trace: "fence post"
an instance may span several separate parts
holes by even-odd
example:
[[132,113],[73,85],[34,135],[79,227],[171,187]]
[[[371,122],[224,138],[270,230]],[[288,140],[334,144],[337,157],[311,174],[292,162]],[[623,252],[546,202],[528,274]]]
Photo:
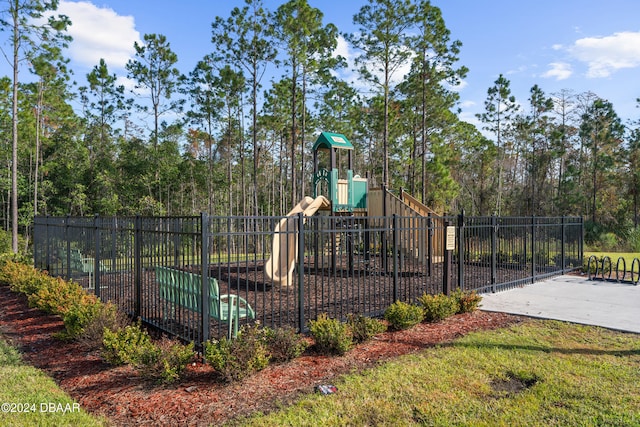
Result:
[[[45,262],[45,269],[51,273],[51,260],[52,262],[51,246],[49,234],[49,219],[48,214],[45,218],[44,227],[40,227],[40,229],[44,228],[44,240]],[[35,250],[37,249],[35,243],[36,241],[35,236],[36,232],[34,226],[34,261],[37,253],[42,258],[41,250],[42,252],[42,243],[39,243],[40,251]],[[42,266],[38,267],[42,269]],[[34,224],[36,222],[34,219]],[[39,218],[42,220],[42,217]]]
[[141,218],[138,214],[135,218],[134,231],[134,291],[135,295],[134,304],[134,316],[136,319],[141,317],[141,302],[142,298],[141,279],[142,268],[141,263],[142,229],[142,223]]
[[580,233],[579,248],[578,252],[579,256],[579,265],[582,266],[583,264],[583,260],[584,254],[583,256],[584,240],[584,219],[583,217],[579,217],[580,223]]
[[[337,236],[337,223],[336,219],[334,215],[330,215],[330,227],[331,233],[330,231],[331,243],[331,274],[334,278],[337,273],[337,243],[338,245]],[[300,230],[300,228],[297,229]]]
[[566,272],[566,254],[565,250],[566,242],[566,233],[565,216],[561,216],[561,253],[562,273],[565,274]]
[[428,277],[431,277],[432,273],[433,240],[433,235],[434,235],[432,214],[430,211],[427,216],[427,273]]
[[393,234],[392,235],[393,273],[393,298],[394,302],[398,301],[398,258],[399,254],[398,247],[398,219],[397,214],[393,214],[392,219]]
[[99,216],[96,214],[94,217],[94,241],[95,245],[94,252],[94,264],[93,268],[94,284],[95,289],[94,290],[95,295],[99,298],[100,296],[100,248],[101,244],[99,222]]
[[451,265],[452,251],[448,246],[449,240],[448,235],[448,231],[451,224],[449,220],[444,220],[444,233],[445,237],[443,240],[443,253],[444,257],[443,264],[443,285],[442,292],[446,295],[450,295],[451,291]]
[[70,249],[69,229],[70,215],[67,215],[65,222],[64,232],[66,244],[66,255],[65,253],[66,261],[66,278],[68,281],[71,277],[71,262]]
[[[304,244],[304,215],[301,211],[298,215],[298,246],[298,252],[297,256],[298,260],[298,308],[299,332],[303,332],[305,327],[304,298],[304,255],[305,251]],[[334,244],[333,252],[335,253],[335,246]],[[287,230],[287,232],[291,232],[291,230]],[[335,269],[335,262],[333,267]]]
[[[201,336],[203,345],[210,337],[210,325],[209,321],[210,313],[210,308],[209,287],[208,285],[209,279],[208,255],[209,253],[208,245],[209,241],[208,236],[209,225],[207,213],[202,212],[200,216],[201,228],[201,255]],[[228,307],[228,320],[230,323],[234,316],[231,312],[232,307]],[[228,338],[230,339],[232,334],[231,327],[229,327],[229,334]],[[231,300],[229,297],[229,305]]]
[[464,237],[465,221],[464,210],[463,208],[458,216],[458,228],[457,232],[458,244],[458,287],[460,290],[464,290],[464,259],[465,261],[464,252]]
[[497,235],[498,223],[497,218],[495,215],[491,217],[491,273],[491,280],[492,292],[495,293],[496,292],[497,272]]
[[532,260],[531,275],[531,279],[532,283],[535,283],[536,277],[536,265],[537,259],[535,250],[536,244],[535,220],[535,216],[531,216],[531,252]]
[[383,225],[381,233],[381,249],[383,254],[381,259],[382,263],[383,272],[386,276],[389,270],[388,266],[387,247],[388,241],[387,243],[388,234],[387,236],[389,221],[387,214],[387,191],[385,183],[381,184],[382,204]]
[[117,258],[118,226],[119,222],[118,221],[118,217],[113,217],[111,227],[112,228],[111,233],[112,244],[111,253],[111,271],[117,271]]
[[52,253],[54,249],[51,243],[50,243],[53,239],[50,238],[49,221],[49,217],[47,214],[45,221],[45,238],[46,262],[46,267],[47,271],[51,272],[51,264],[54,257],[58,255],[57,253]]

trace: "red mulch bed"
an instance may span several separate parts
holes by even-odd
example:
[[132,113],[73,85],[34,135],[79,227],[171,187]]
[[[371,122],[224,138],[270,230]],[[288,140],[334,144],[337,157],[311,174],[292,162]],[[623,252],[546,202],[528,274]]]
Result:
[[374,340],[360,345],[341,357],[316,355],[310,349],[301,357],[285,364],[273,365],[239,383],[225,384],[213,369],[200,363],[190,366],[185,378],[177,384],[169,386],[158,386],[142,379],[130,367],[111,367],[102,360],[97,352],[87,352],[78,343],[60,341],[52,336],[63,328],[61,319],[28,307],[25,297],[10,291],[7,286],[0,286],[0,335],[22,351],[26,362],[46,372],[87,411],[107,417],[113,425],[205,425],[218,424],[255,411],[268,411],[282,403],[291,402],[302,393],[312,392],[317,385],[331,383],[340,375],[373,366],[380,362],[451,340],[473,331],[498,328],[523,321],[522,317],[505,314],[478,311],[470,314],[457,315],[438,324],[421,324],[407,331],[389,332],[377,336]]

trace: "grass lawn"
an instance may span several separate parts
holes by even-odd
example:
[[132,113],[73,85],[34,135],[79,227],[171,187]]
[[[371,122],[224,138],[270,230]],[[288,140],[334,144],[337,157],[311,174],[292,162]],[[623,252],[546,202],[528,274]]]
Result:
[[605,256],[609,256],[613,265],[615,266],[619,258],[621,257],[625,259],[627,270],[630,270],[632,263],[634,258],[640,258],[640,253],[635,252],[633,253],[625,253],[603,252],[585,252],[583,257],[585,266],[590,256],[595,255],[599,260]]
[[[293,404],[267,415],[258,414],[247,419],[237,420],[232,424],[263,426],[283,425],[304,426],[377,425],[402,426],[407,425],[460,426],[567,426],[640,426],[640,335],[616,332],[600,328],[553,321],[532,320],[506,329],[473,333],[453,342],[396,359],[364,372],[343,377],[335,382],[339,392],[332,395],[309,394]],[[99,426],[107,423],[75,409],[73,400],[63,393],[50,378],[40,371],[23,363],[17,351],[0,339],[0,403],[12,405],[23,413],[10,413],[11,406],[2,406],[0,425],[21,426]],[[67,413],[61,412],[64,408],[72,408]],[[53,403],[56,413],[49,410]]]
[[312,394],[302,397],[294,404],[267,415],[259,415],[237,421],[237,425],[269,426],[278,425],[312,426],[371,425],[405,426],[410,425],[449,426],[568,426],[640,426],[640,335],[620,333],[599,328],[552,321],[534,320],[506,329],[474,333],[448,344],[398,359],[366,372],[345,377],[336,382],[338,393],[331,395]]
[[107,425],[104,421],[94,417],[81,410],[77,404],[59,388],[52,379],[39,370],[23,363],[18,352],[0,338],[0,426],[98,426]]

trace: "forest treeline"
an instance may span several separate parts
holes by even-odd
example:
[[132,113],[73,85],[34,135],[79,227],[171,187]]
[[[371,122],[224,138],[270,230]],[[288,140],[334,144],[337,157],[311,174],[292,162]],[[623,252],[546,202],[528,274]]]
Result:
[[[169,40],[161,33],[145,35],[125,69],[136,89],[127,91],[103,59],[86,76],[74,76],[62,52],[71,41],[66,31],[71,23],[67,17],[55,14],[57,1],[31,0],[5,0],[0,25],[10,37],[11,50],[3,53],[13,61],[13,74],[0,78],[0,131],[5,172],[0,177],[3,228],[27,230],[35,215],[193,215],[205,212],[214,215],[284,215],[302,196],[311,194],[312,145],[322,130],[345,134],[355,147],[354,173],[369,177],[369,185],[406,190],[438,212],[474,215],[583,215],[592,234],[615,230],[619,235],[638,226],[640,179],[640,120],[623,124],[611,103],[592,92],[545,93],[543,87],[532,86],[528,100],[515,99],[510,90],[510,81],[501,75],[487,90],[484,112],[478,116],[482,129],[461,120],[456,114],[459,98],[456,89],[469,71],[457,58],[464,45],[451,34],[439,9],[424,0],[367,0],[353,19],[355,33],[345,34],[323,19],[323,13],[302,0],[285,1],[275,10],[267,10],[260,0],[249,0],[226,16],[212,18],[210,52],[186,75],[176,68],[180,52],[173,52]],[[347,61],[334,53],[341,35],[359,55],[355,59],[358,82],[341,79]],[[398,67],[411,65],[408,73],[399,76]],[[35,19],[53,13],[48,20]]]

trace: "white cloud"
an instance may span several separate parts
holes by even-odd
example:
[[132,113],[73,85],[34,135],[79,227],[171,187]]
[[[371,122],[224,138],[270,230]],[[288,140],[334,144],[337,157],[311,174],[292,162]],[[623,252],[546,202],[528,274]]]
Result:
[[640,66],[640,32],[619,32],[612,35],[603,37],[588,37],[577,40],[572,47],[569,48],[569,52],[577,59],[588,65],[587,77],[596,78],[608,77],[613,73],[624,68],[635,68]]
[[[383,70],[379,64],[371,63],[367,62],[356,66],[355,59],[360,54],[341,34],[338,38],[337,48],[334,51],[334,56],[339,55],[346,59],[347,68],[339,73],[342,78],[353,86],[358,90],[365,91],[370,91],[372,86],[362,81],[360,75],[355,69],[364,66],[373,75],[377,77],[380,82],[384,80]],[[412,58],[412,51],[410,56],[403,64],[396,64],[396,67],[391,70],[390,84],[395,85],[401,82],[410,71]]]
[[332,70],[331,73],[339,77],[353,85],[358,82],[358,76],[353,70],[355,66],[354,61],[355,56],[349,43],[342,35],[339,35],[337,41],[337,46],[333,53],[333,57],[343,57],[346,63],[346,67],[338,72]]
[[102,57],[111,71],[115,69],[123,69],[128,60],[133,57],[135,52],[133,46],[136,41],[140,42],[140,34],[135,28],[134,17],[119,15],[113,10],[109,8],[100,8],[90,2],[84,1],[75,2],[69,1],[61,1],[57,13],[67,15],[72,22],[67,32],[74,38],[68,49],[69,57],[75,62],[86,66],[90,68],[98,64]]
[[446,87],[455,92],[460,92],[466,88],[469,84],[467,81],[467,80],[462,79],[464,80],[460,80],[458,85],[456,86],[452,86],[448,84],[446,84]]
[[135,89],[136,82],[133,80],[127,77],[123,76],[119,76],[116,78],[116,82],[115,84],[119,86],[123,86],[126,91],[129,92],[133,92],[137,89]]
[[334,57],[341,56],[351,65],[353,59],[353,55],[349,44],[345,38],[341,35],[339,35],[337,41],[336,49],[334,50],[333,55]]
[[524,65],[522,65],[514,69],[508,70],[505,73],[505,75],[513,75],[520,74],[526,71],[527,71],[528,67]]
[[554,78],[559,81],[564,80],[570,77],[573,73],[572,68],[570,64],[565,62],[554,62],[549,64],[550,69],[541,75],[545,78]]
[[460,107],[463,108],[471,108],[476,106],[476,102],[472,100],[465,100],[461,102],[460,103]]

